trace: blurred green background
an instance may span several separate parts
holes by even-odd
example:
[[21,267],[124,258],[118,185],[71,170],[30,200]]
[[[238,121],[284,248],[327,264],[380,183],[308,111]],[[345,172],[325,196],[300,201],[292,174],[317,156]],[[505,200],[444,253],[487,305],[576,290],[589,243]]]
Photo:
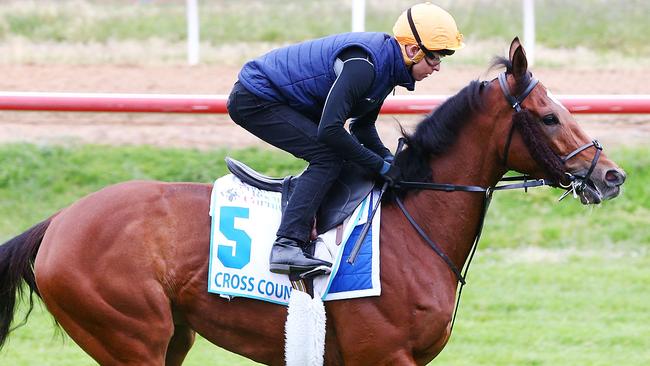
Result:
[[[0,2],[0,39],[22,37],[35,41],[70,42],[107,42],[113,40],[140,40],[154,38],[180,42],[185,41],[185,1],[125,1],[5,0]],[[241,42],[293,42],[348,31],[351,27],[351,1],[341,0],[248,0],[244,2],[225,0],[199,1],[201,16],[201,36],[207,43],[214,44]],[[581,1],[537,0],[535,13],[539,43],[549,47],[560,48],[584,47],[602,51],[617,49],[632,55],[648,55],[650,51],[647,35],[650,31],[647,18],[650,13],[650,3],[646,1],[585,0]],[[454,15],[462,32],[472,40],[508,39],[522,30],[522,0],[474,1],[463,0],[459,1],[442,0],[435,2]],[[367,0],[366,30],[390,32],[397,14],[417,2],[400,0]]]
[[[184,60],[186,32],[185,0],[140,0],[107,1],[93,0],[0,0],[0,44],[5,44],[0,61],[22,62],[73,62],[78,63],[115,62],[175,62]],[[244,1],[218,0],[199,1],[202,63],[238,63],[277,45],[351,31],[351,0],[248,0]],[[540,49],[558,50],[573,49],[589,50],[591,58],[610,64],[631,58],[646,64],[650,52],[650,44],[647,40],[650,29],[647,19],[650,12],[650,2],[639,0],[619,1],[605,0],[564,1],[560,0],[536,0],[535,4],[536,40]],[[443,0],[435,2],[452,13],[471,47],[453,60],[484,65],[484,59],[476,57],[481,48],[509,42],[515,34],[523,36],[522,0]],[[392,0],[367,0],[366,5],[366,30],[390,33],[397,15],[418,1]],[[62,49],[35,55],[25,52],[35,45],[82,47],[93,45],[108,47],[106,55],[96,53],[71,60],[62,60]],[[557,62],[550,53],[546,62],[552,65]],[[143,45],[148,52],[142,52]]]

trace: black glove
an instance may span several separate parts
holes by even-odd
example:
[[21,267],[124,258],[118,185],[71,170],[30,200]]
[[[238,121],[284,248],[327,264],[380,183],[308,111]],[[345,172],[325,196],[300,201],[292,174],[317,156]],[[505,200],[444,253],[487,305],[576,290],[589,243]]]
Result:
[[383,172],[379,173],[386,183],[387,182],[390,187],[394,187],[401,179],[401,170],[396,165],[392,165],[386,161],[382,170]]

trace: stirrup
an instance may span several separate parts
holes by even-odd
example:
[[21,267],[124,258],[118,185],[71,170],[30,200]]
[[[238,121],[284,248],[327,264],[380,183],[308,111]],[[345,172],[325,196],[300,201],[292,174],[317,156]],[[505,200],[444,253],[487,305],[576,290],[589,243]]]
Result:
[[324,265],[320,265],[322,266],[314,267],[316,268],[303,272],[301,272],[297,275],[302,279],[307,279],[317,277],[323,275],[327,275],[331,273],[331,267],[330,267]]

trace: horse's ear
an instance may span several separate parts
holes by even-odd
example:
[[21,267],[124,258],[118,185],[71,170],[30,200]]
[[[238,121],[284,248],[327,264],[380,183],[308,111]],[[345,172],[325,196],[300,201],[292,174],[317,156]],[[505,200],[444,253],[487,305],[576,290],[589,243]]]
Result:
[[512,42],[510,47],[509,56],[510,60],[512,64],[512,72],[515,77],[516,78],[523,75],[527,72],[527,60],[525,52],[523,47],[518,37],[515,37]]
[[513,60],[514,53],[517,48],[521,46],[521,43],[518,37],[515,37],[512,41],[509,50],[509,54],[508,54],[510,62],[511,61]]

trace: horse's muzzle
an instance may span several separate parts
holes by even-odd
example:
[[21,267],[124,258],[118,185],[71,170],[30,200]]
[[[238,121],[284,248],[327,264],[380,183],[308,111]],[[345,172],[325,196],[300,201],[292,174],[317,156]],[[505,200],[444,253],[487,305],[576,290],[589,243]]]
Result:
[[579,195],[580,199],[583,204],[598,204],[605,200],[613,199],[620,194],[622,184],[626,181],[626,173],[621,169],[616,168],[607,170],[595,171],[591,178],[586,181],[584,185],[584,188]]

